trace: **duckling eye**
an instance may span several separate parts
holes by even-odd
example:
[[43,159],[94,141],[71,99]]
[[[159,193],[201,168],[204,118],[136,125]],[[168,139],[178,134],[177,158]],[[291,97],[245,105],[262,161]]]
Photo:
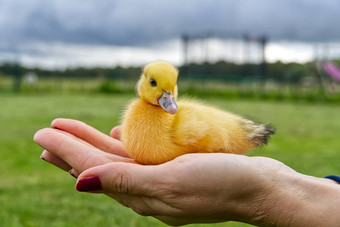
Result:
[[150,85],[153,87],[157,86],[157,84],[156,80],[152,78],[151,80],[150,78]]

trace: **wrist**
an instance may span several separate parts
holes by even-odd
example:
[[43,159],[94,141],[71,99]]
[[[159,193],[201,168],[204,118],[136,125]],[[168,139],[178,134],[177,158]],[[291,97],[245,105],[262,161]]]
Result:
[[266,186],[264,186],[262,192],[255,197],[250,203],[249,209],[253,209],[253,211],[248,211],[248,223],[264,226],[337,226],[340,221],[338,214],[338,209],[340,206],[340,200],[339,195],[340,191],[340,187],[327,179],[323,179],[304,175],[294,172],[278,171],[264,181]]

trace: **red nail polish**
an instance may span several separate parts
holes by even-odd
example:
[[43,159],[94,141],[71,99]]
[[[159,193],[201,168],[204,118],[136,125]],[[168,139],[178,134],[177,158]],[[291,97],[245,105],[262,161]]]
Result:
[[89,177],[83,178],[78,181],[76,185],[76,190],[81,192],[85,192],[92,191],[101,190],[102,188],[101,182],[98,176],[92,176],[94,177]]

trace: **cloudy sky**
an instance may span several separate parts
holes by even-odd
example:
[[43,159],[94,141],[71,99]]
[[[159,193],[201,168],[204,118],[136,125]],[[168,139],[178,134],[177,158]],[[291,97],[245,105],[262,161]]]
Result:
[[[313,54],[313,46],[317,43],[324,43],[329,42],[336,43],[340,42],[340,0],[194,0],[0,0],[0,61],[19,61],[24,64],[48,67],[87,65],[102,65],[107,66],[119,64],[126,65],[142,64],[157,59],[165,59],[180,65],[182,60],[180,37],[183,33],[194,35],[215,34],[222,34],[226,37],[234,38],[241,37],[244,33],[259,35],[265,34],[270,40],[266,53],[269,60],[300,61],[308,61]],[[218,50],[223,48],[235,49],[236,41],[230,40],[224,43],[212,38],[208,45],[213,49],[209,55],[214,59],[219,55]]]

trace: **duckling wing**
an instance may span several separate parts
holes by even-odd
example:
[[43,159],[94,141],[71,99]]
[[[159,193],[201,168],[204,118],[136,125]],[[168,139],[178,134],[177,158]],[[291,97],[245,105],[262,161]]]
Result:
[[183,146],[193,146],[199,142],[202,138],[206,137],[209,129],[208,123],[205,119],[204,114],[199,112],[200,106],[198,105],[193,105],[189,103],[185,103],[179,102],[179,110],[175,116],[174,127],[174,138],[176,143]]
[[179,105],[179,112],[175,115],[174,128],[174,138],[176,143],[194,152],[224,152],[229,149],[233,142],[231,137],[234,137],[238,135],[242,136],[242,132],[238,126],[239,124],[239,117],[217,109],[192,101],[183,101],[178,103]]
[[179,108],[174,120],[174,142],[192,152],[214,152],[239,153],[244,153],[256,146],[249,140],[249,133],[242,117],[216,108],[207,106],[197,102],[187,101],[181,101],[183,102],[178,102]]

